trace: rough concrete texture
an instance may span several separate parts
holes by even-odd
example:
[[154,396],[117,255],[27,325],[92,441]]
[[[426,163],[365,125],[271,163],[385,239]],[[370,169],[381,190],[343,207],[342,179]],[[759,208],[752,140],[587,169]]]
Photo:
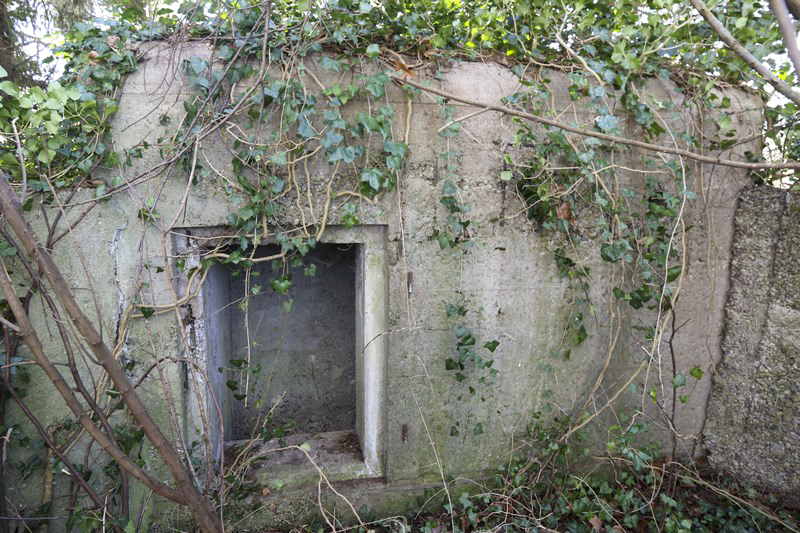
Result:
[[736,213],[730,290],[725,309],[726,317],[722,364],[717,368],[709,404],[705,435],[705,442],[711,463],[720,469],[732,472],[751,482],[784,493],[796,502],[800,500],[800,378],[800,206],[800,194],[759,186],[743,193]]
[[[331,198],[329,226],[341,226],[345,201],[355,202],[360,223],[385,228],[386,239],[374,261],[384,261],[389,280],[388,329],[364,341],[386,343],[388,383],[381,434],[381,477],[350,486],[358,501],[388,511],[405,510],[404,487],[414,491],[447,477],[480,478],[508,459],[514,437],[523,434],[534,412],[570,412],[583,406],[606,368],[592,405],[599,408],[647,358],[645,347],[628,327],[651,317],[620,315],[609,295],[612,267],[599,259],[595,213],[578,214],[576,244],[592,274],[590,293],[598,317],[588,321],[589,338],[566,358],[556,356],[571,313],[569,289],[556,268],[547,234],[529,222],[513,185],[498,178],[505,165],[501,156],[516,132],[516,124],[491,111],[464,122],[462,132],[453,139],[439,137],[443,106],[426,94],[417,94],[409,105],[405,92],[392,84],[384,101],[396,107],[393,131],[402,140],[408,130],[409,157],[397,188],[374,204],[347,196]],[[159,138],[173,135],[184,114],[183,100],[191,95],[179,65],[191,56],[211,54],[205,44],[150,48],[139,68],[126,80],[112,134],[116,151],[151,145],[129,168],[99,172],[97,178],[134,180],[130,188],[97,206],[55,248],[54,253],[85,308],[112,341],[126,306],[134,302],[167,306],[189,291],[171,259],[181,251],[174,238],[184,230],[227,226],[227,216],[238,209],[225,188],[235,187],[230,154],[222,136],[214,134],[200,141],[196,157],[210,173],[192,187],[183,173],[158,173],[168,155],[158,152]],[[687,185],[699,198],[687,206],[686,273],[677,312],[688,321],[675,337],[677,370],[685,374],[697,364],[710,371],[719,360],[723,302],[726,292],[735,199],[748,178],[743,171],[683,161]],[[205,358],[224,349],[194,346],[193,330],[179,327],[181,309],[132,320],[121,348],[122,358],[137,360],[133,375],[136,379],[156,358],[192,356],[194,364],[166,363],[144,379],[141,389],[162,428],[176,442],[219,450],[224,436],[212,434],[205,441],[200,429],[232,406],[212,404],[210,392],[224,397],[225,385],[212,375],[224,359]],[[335,192],[357,189],[357,177],[344,171],[331,183],[331,169],[324,159],[311,158],[305,175],[280,202],[269,227],[295,228],[319,222],[329,187]],[[464,97],[494,104],[523,87],[508,68],[493,63],[461,63],[440,71],[420,69],[419,79]],[[480,345],[496,339],[500,343],[494,355],[497,377],[481,385],[479,371],[470,368],[465,382],[458,382],[443,362],[456,351],[456,340],[445,312],[446,304],[463,304],[469,311],[465,319]],[[671,365],[663,343],[657,346],[649,366],[633,380],[638,392],[621,395],[622,405],[655,421],[663,420],[645,392],[655,385],[661,398],[669,397]],[[440,249],[435,235],[446,227],[448,212],[439,200],[446,179],[454,180],[460,202],[470,205],[472,247],[466,252]],[[656,80],[642,88],[656,109],[673,104],[660,118],[675,131],[712,130],[669,81]],[[703,428],[710,378],[692,384],[688,404],[679,406],[675,422],[683,452],[692,453]],[[550,102],[562,120],[591,128],[598,113],[569,98],[567,76],[549,71]],[[727,91],[732,107],[726,110],[743,137],[761,129],[760,100],[743,92]],[[251,493],[242,504],[255,511],[247,520],[267,525],[294,516],[290,508],[281,514],[281,492],[276,489],[268,496]],[[63,404],[39,378],[33,395],[36,411],[50,421],[65,415]],[[151,502],[139,487],[135,492],[146,507],[144,521],[171,522],[170,505]],[[604,103],[621,117],[621,129],[634,138],[643,132],[611,97]],[[643,168],[654,155],[633,151],[619,154],[618,163],[629,168]],[[66,220],[78,219],[92,191],[78,194],[67,208]],[[308,58],[307,67],[324,84],[340,79]],[[205,301],[201,307],[224,324],[225,301]],[[168,478],[147,448],[141,457],[159,479]],[[723,153],[723,157],[742,158],[745,150],[758,151],[757,143],[745,143]],[[138,215],[142,206],[156,206],[159,218],[145,225]],[[613,351],[608,348],[615,335],[610,316],[627,320]],[[641,189],[642,173],[623,170],[620,178]],[[316,501],[316,483],[292,489]],[[362,99],[345,106],[348,117],[368,107]],[[450,101],[456,118],[476,109]],[[46,332],[45,315],[34,304],[37,323]],[[319,95],[315,82],[302,76],[310,93]],[[665,433],[654,432],[651,437],[667,444]],[[55,336],[44,339],[59,354]],[[665,135],[658,143],[684,142]],[[41,226],[45,223],[35,209],[31,216]],[[447,163],[455,165],[454,178],[448,174]],[[217,337],[219,347],[231,342]],[[30,489],[32,502],[39,491]],[[173,126],[162,126],[166,116]]]

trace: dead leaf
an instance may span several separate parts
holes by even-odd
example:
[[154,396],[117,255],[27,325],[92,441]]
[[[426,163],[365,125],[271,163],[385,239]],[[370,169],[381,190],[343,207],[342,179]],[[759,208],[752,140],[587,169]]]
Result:
[[569,203],[565,201],[560,204],[556,209],[556,217],[563,220],[567,220],[571,221],[572,219],[571,207]]
[[589,519],[589,523],[592,527],[594,529],[598,531],[601,531],[602,526],[602,522],[601,521],[597,516],[593,516],[593,517]]

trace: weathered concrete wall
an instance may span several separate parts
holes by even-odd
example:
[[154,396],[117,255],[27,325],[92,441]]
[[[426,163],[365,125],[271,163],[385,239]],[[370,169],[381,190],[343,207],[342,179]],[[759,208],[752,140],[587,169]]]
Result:
[[732,472],[751,482],[783,493],[797,501],[800,494],[800,322],[800,194],[766,187],[746,190],[742,195],[736,215],[730,290],[725,309],[726,319],[722,364],[718,367],[709,403],[705,440],[711,463],[718,468]]
[[[409,104],[405,92],[392,85],[385,100],[397,109],[393,125],[396,137],[408,129],[410,153],[398,187],[374,204],[357,200],[360,223],[386,228],[385,266],[388,277],[388,328],[374,338],[387,344],[385,423],[379,429],[383,447],[380,477],[341,487],[357,508],[363,503],[385,510],[404,510],[407,494],[441,482],[442,476],[480,477],[508,458],[513,438],[523,432],[535,411],[571,411],[583,405],[602,372],[605,376],[591,403],[598,409],[646,361],[646,367],[633,381],[638,391],[622,394],[622,406],[660,423],[647,391],[655,385],[661,397],[668,396],[672,364],[661,342],[648,362],[647,347],[628,331],[633,318],[609,297],[612,266],[600,260],[592,212],[578,213],[576,241],[592,274],[590,294],[598,315],[588,321],[589,338],[566,358],[554,357],[571,314],[567,284],[560,278],[547,239],[528,220],[512,185],[497,178],[503,169],[502,151],[512,138],[517,126],[497,113],[484,113],[466,122],[459,138],[440,138],[442,105],[421,93]],[[214,172],[193,186],[184,174],[148,172],[162,164],[166,155],[151,147],[129,167],[98,176],[133,181],[129,188],[95,208],[54,251],[84,306],[112,340],[125,307],[134,301],[167,306],[176,300],[176,270],[164,258],[176,255],[173,235],[200,228],[226,227],[228,215],[237,209],[225,189],[232,174],[229,151],[217,134],[199,142],[197,159]],[[748,179],[743,171],[679,161],[688,167],[687,185],[699,198],[687,208],[686,223],[693,226],[685,243],[687,269],[677,313],[689,320],[675,335],[677,368],[685,374],[697,364],[710,371],[718,363],[735,199]],[[179,125],[184,114],[182,103],[189,93],[179,64],[193,55],[210,55],[205,46],[179,44],[174,48],[154,48],[126,82],[113,132],[116,151],[159,144],[159,138],[174,134],[174,127],[164,127],[162,116]],[[202,376],[195,377],[200,386],[185,384],[193,367],[172,364],[145,379],[141,389],[171,439],[189,446],[202,422],[195,406],[209,402]],[[252,527],[281,519],[301,519],[316,507],[316,476],[297,476],[299,460],[256,479],[297,480],[281,490],[250,495],[243,504]],[[489,386],[457,382],[443,361],[455,352],[455,339],[444,310],[447,303],[464,303],[469,310],[467,320],[479,344],[495,339],[501,342],[494,356],[497,375]],[[450,69],[419,75],[447,92],[494,104],[522,88],[509,69],[492,63],[461,63]],[[158,355],[181,358],[184,337],[173,311],[133,322],[121,354],[137,360],[134,377]],[[460,202],[470,205],[472,247],[468,253],[440,250],[435,234],[446,225],[448,211],[438,202],[448,173],[441,154],[451,153]],[[310,206],[297,209],[291,193],[269,224],[293,227],[316,221],[324,209],[331,167],[323,160],[310,161],[309,191],[300,183],[301,200],[310,195]],[[688,403],[679,407],[675,422],[683,452],[691,454],[702,431],[710,381],[707,377],[693,385]],[[655,80],[644,89],[654,102],[673,104],[662,120],[677,131],[703,128],[700,118],[670,82]],[[552,102],[563,120],[592,128],[596,113],[569,98],[567,77],[551,71]],[[743,135],[761,130],[760,101],[744,92],[729,92],[733,107],[727,111]],[[618,155],[622,178],[635,187],[644,175],[636,171],[650,155],[634,151]],[[37,411],[55,420],[64,409],[46,383],[39,383]],[[622,119],[621,127],[632,136],[642,135],[636,124],[612,99],[607,103]],[[349,479],[369,474],[345,459],[332,479]],[[91,198],[90,190],[67,206],[67,220],[75,220]],[[341,227],[345,197],[332,199],[329,224]],[[333,191],[357,190],[357,177],[343,172]],[[759,148],[753,143],[739,145],[722,155],[736,159]],[[146,225],[137,214],[144,205],[156,207],[160,218]],[[610,321],[622,312],[627,324],[610,350],[615,334]],[[332,75],[309,59],[306,67],[326,84]],[[224,302],[207,300],[205,305],[223,323]],[[475,109],[452,102],[459,117]],[[144,449],[145,463],[158,467],[153,453]],[[358,100],[346,108],[353,114],[367,104]],[[225,387],[210,380],[209,388],[224,396]],[[159,512],[154,521],[169,522],[173,515]],[[666,430],[651,436],[667,444]],[[202,362],[215,369],[223,360]],[[477,394],[470,395],[466,385],[477,385]],[[318,459],[328,452],[312,448]],[[674,142],[668,135],[656,142]],[[55,352],[58,340],[48,339]],[[312,93],[316,85],[305,78]],[[215,339],[222,346],[231,341]]]

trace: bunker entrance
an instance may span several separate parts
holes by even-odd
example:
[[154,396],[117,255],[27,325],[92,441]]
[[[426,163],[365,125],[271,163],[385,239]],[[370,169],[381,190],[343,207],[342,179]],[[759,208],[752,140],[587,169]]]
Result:
[[[247,277],[242,270],[215,266],[226,271],[224,276],[212,276],[219,281],[209,289],[228,293],[217,301],[231,303],[227,313],[228,347],[220,347],[230,355],[224,370],[229,397],[229,418],[226,440],[241,440],[259,436],[356,430],[356,245],[319,243],[300,260],[256,262]],[[281,251],[278,245],[263,245],[256,248],[255,259],[276,255]]]
[[[340,473],[343,478],[383,476],[388,344],[388,262],[385,226],[363,226],[356,228],[328,227],[324,239],[298,261],[270,260],[282,250],[277,244],[263,244],[254,249],[254,262],[249,271],[238,265],[203,260],[214,250],[220,251],[230,232],[227,228],[188,228],[175,233],[175,250],[181,260],[174,265],[179,295],[192,295],[184,310],[185,339],[192,363],[185,368],[185,421],[188,440],[198,440],[204,431],[210,431],[214,456],[219,458],[223,451],[253,437],[268,447],[307,443],[332,457],[318,459]],[[207,369],[205,373],[190,372],[194,365]]]

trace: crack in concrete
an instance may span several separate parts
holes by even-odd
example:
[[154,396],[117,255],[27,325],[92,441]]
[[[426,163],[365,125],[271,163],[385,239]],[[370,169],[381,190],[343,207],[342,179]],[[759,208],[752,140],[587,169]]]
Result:
[[[112,260],[113,269],[112,276],[113,283],[118,295],[118,301],[117,308],[113,318],[113,325],[115,333],[114,338],[114,346],[119,345],[121,331],[120,330],[121,320],[126,308],[126,300],[125,293],[119,278],[119,248],[122,232],[126,230],[128,225],[126,221],[124,227],[114,229],[114,235],[108,247],[108,252]],[[123,346],[122,351],[124,355],[127,355],[127,347]]]

